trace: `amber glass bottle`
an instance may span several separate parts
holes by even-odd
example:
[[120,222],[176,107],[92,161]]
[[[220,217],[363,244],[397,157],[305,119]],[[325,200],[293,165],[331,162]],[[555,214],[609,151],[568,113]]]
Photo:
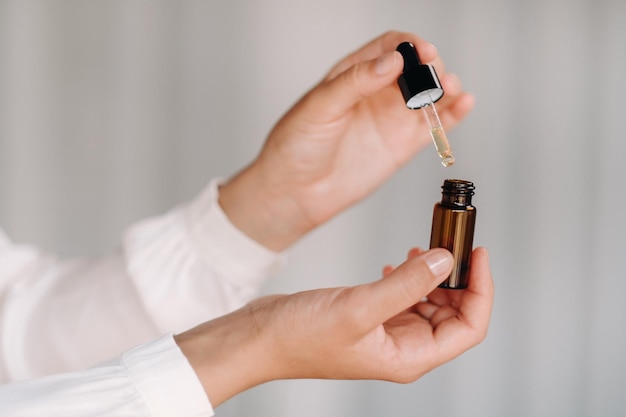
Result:
[[434,208],[431,235],[430,248],[441,247],[449,250],[455,258],[454,266],[450,275],[439,287],[457,289],[467,288],[476,215],[476,208],[470,204],[475,188],[472,182],[456,179],[446,179],[442,187],[442,198],[440,203],[436,203]]

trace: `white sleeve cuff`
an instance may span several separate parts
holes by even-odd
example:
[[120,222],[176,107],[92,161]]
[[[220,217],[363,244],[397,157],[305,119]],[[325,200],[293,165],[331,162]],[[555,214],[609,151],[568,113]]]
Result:
[[53,416],[76,417],[115,417],[119,416],[136,417],[211,417],[215,413],[198,378],[186,358],[176,344],[170,333],[127,352],[115,359],[83,371],[61,374],[9,384],[0,385],[0,415],[4,417],[46,417]]
[[138,347],[123,354],[120,359],[132,382],[145,402],[152,415],[156,417],[208,417],[214,414],[213,409],[196,374],[184,355],[174,341],[172,334],[168,334],[147,344]]

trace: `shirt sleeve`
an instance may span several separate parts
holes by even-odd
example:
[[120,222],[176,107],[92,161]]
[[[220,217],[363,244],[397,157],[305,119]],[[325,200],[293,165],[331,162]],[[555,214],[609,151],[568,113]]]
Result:
[[[218,181],[213,181],[206,190],[187,206],[175,211],[165,218],[149,220],[132,228],[125,241],[125,251],[128,258],[127,267],[134,285],[142,296],[143,305],[156,322],[161,332],[186,330],[189,326],[205,320],[207,316],[214,317],[240,307],[254,296],[267,277],[274,273],[284,261],[283,256],[262,246],[232,225],[217,202],[218,194]],[[164,309],[164,300],[169,304]]]
[[238,308],[250,300],[264,282],[284,261],[286,255],[270,251],[251,239],[231,224],[217,202],[219,180],[214,180],[193,201],[175,208],[166,214],[139,222],[126,232],[120,249],[105,257],[90,259],[60,259],[30,246],[14,244],[0,232],[0,382],[19,380],[68,371],[83,369],[169,331],[177,333]]
[[84,371],[54,375],[0,386],[0,414],[4,417],[46,417],[53,416],[76,417],[115,417],[119,416],[134,417],[208,417],[213,415],[213,409],[196,375],[170,334],[128,351],[116,359]]

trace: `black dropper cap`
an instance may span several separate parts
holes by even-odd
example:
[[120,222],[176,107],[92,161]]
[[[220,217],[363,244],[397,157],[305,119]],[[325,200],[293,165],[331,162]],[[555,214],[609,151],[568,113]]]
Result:
[[403,73],[398,79],[398,84],[408,108],[415,109],[421,108],[440,99],[443,96],[444,92],[434,68],[432,65],[422,64],[416,49],[412,43],[408,42],[403,42],[395,49],[403,55],[404,63]]

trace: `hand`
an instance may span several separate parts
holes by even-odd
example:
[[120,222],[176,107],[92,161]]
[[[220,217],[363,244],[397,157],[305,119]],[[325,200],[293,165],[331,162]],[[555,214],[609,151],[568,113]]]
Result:
[[239,310],[176,336],[176,340],[202,382],[214,407],[246,389],[270,380],[302,378],[347,379],[375,379],[406,383],[413,381],[439,365],[452,359],[483,340],[486,335],[493,301],[493,286],[486,249],[478,248],[473,253],[469,284],[467,290],[447,290],[435,288],[451,272],[452,256],[445,249],[433,249],[423,253],[412,251],[408,260],[395,269],[387,268],[383,280],[354,287],[314,290],[287,296],[272,296],[259,299]]
[[301,99],[277,124],[271,132],[258,158],[248,167],[221,187],[220,203],[232,222],[255,240],[274,250],[283,250],[304,234],[369,194],[426,145],[431,142],[428,127],[419,112],[407,109],[397,84],[397,79],[403,69],[403,59],[395,49],[402,41],[410,41],[415,45],[423,62],[434,65],[446,94],[436,105],[444,127],[448,131],[467,115],[473,106],[473,97],[462,91],[459,78],[445,72],[444,65],[434,46],[409,33],[389,32],[372,41],[337,64],[322,81]]

